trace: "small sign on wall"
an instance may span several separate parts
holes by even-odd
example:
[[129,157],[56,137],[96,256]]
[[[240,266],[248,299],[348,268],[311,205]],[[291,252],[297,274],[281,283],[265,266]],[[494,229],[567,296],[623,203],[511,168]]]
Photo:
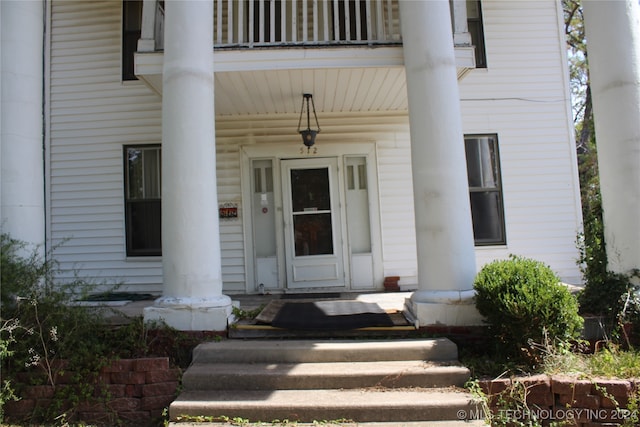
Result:
[[238,218],[238,203],[228,202],[227,203],[223,203],[219,205],[219,218],[225,220],[232,220]]

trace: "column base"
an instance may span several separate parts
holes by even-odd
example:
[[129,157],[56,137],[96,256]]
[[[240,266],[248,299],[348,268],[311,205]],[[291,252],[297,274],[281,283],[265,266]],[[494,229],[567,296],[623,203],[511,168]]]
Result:
[[205,299],[173,298],[163,297],[156,300],[154,305],[144,309],[144,322],[149,323],[158,321],[178,330],[185,331],[226,331],[228,324],[228,320],[232,313],[232,301],[228,296],[224,295],[217,298]]
[[411,297],[406,300],[405,305],[417,321],[419,327],[434,326],[479,326],[484,325],[483,318],[476,309],[474,297],[476,291],[471,290],[467,291],[416,291]]

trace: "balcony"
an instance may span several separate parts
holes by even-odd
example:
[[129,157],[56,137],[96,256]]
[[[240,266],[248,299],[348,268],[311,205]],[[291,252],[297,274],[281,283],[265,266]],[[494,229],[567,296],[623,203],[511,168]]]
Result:
[[[303,77],[295,76],[295,70],[313,70],[314,74],[339,70],[351,70],[349,78],[357,78],[359,72],[381,85],[402,86],[404,76],[399,0],[211,0],[214,4],[214,39],[211,43],[215,53],[216,85],[226,87],[226,83],[239,87],[237,80],[255,72],[290,73],[270,80],[282,82]],[[135,60],[135,74],[157,92],[162,93],[162,54],[164,43],[164,0],[143,0],[141,36],[138,42]],[[477,0],[450,0],[456,58],[459,78],[475,66],[474,49],[468,29],[467,14],[468,4]],[[306,91],[317,93],[317,88],[302,84]],[[257,86],[252,96],[265,90]],[[226,105],[215,111],[225,114]],[[318,81],[326,76],[315,75],[314,80]],[[288,112],[291,108],[287,107],[277,110]],[[248,111],[248,113],[259,113],[267,111]],[[246,78],[249,85],[254,78]],[[383,104],[374,108],[387,108]],[[235,72],[235,76],[224,75]],[[228,114],[238,113],[229,110]]]
[[401,44],[398,1],[384,0],[346,1],[342,0],[308,1],[295,2],[274,0],[229,2],[222,0],[216,0],[214,18],[214,48],[242,47],[323,46],[369,44]]

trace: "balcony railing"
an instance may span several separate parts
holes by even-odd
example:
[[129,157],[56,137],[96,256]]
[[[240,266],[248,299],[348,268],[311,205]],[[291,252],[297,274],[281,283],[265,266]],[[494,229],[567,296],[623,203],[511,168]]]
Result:
[[[264,47],[356,45],[401,44],[401,33],[398,0],[212,0],[214,4],[214,48],[249,48]],[[164,17],[164,0],[144,0],[142,33],[138,51],[163,51]],[[454,37],[460,33],[467,33],[467,26],[465,0],[450,0],[452,10]]]

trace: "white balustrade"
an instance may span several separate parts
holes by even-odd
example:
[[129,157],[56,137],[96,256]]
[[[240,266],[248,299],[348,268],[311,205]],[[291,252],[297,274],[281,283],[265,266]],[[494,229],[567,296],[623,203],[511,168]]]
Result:
[[[254,48],[258,47],[356,45],[401,44],[401,33],[399,13],[399,0],[212,0],[214,4],[214,37],[213,44],[215,48]],[[155,51],[163,49],[164,1],[145,0],[143,12],[143,39],[148,39],[151,27],[155,36]],[[450,0],[452,15],[452,23],[456,44],[469,46],[465,0]],[[150,51],[149,47],[140,51]]]

